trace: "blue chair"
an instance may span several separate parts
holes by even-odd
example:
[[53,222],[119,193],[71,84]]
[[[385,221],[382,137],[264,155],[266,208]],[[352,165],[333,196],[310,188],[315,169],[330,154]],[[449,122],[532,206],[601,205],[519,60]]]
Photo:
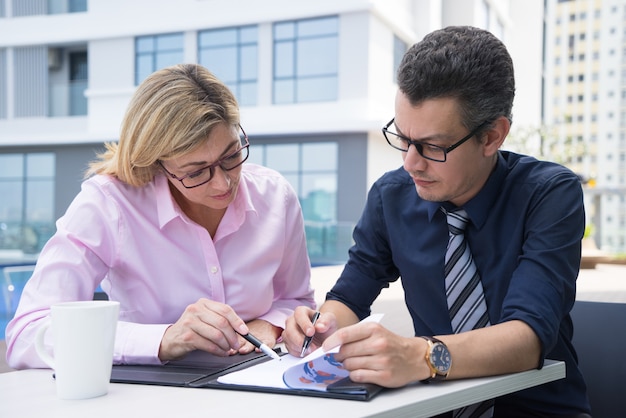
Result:
[[626,417],[626,361],[623,356],[626,351],[626,303],[597,302],[577,300],[571,312],[574,328],[573,343],[578,355],[579,365],[588,387],[588,394],[593,418],[621,418]]
[[17,308],[24,287],[26,283],[32,275],[35,265],[10,266],[3,268],[3,279],[1,284],[0,305],[0,340],[5,339],[5,329],[7,324],[13,317]]
[[[4,340],[6,326],[13,317],[16,311],[24,287],[26,283],[32,275],[35,265],[10,266],[3,268],[3,278],[0,297],[0,340]],[[99,285],[93,295],[93,300],[109,300],[107,295]]]

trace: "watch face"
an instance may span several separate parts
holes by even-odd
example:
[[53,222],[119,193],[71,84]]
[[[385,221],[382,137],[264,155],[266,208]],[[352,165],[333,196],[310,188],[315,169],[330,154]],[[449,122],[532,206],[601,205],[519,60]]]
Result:
[[434,368],[441,374],[447,374],[450,368],[451,364],[451,356],[446,346],[440,343],[435,343],[432,348],[430,355],[430,361]]

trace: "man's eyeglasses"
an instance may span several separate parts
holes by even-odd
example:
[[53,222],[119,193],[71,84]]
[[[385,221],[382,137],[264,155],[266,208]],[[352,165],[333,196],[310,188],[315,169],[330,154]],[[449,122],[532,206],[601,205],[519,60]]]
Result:
[[240,145],[237,150],[215,162],[200,169],[181,177],[179,177],[168,171],[159,159],[158,162],[162,169],[172,178],[181,182],[184,187],[189,189],[197,187],[207,183],[213,178],[215,170],[218,166],[224,171],[230,171],[242,165],[247,159],[249,155],[249,143],[248,138],[243,128],[239,124],[240,134]]
[[484,127],[488,124],[487,120],[474,129],[466,136],[447,148],[425,142],[412,140],[389,129],[393,125],[395,118],[392,118],[382,129],[383,134],[390,146],[401,151],[406,152],[409,150],[410,145],[413,145],[421,156],[427,159],[438,162],[445,162],[447,158],[447,154],[464,143],[480,131]]

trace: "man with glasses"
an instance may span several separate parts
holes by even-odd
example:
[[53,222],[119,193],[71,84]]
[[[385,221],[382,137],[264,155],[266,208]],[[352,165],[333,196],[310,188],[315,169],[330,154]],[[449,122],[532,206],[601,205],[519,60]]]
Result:
[[[336,358],[344,363],[353,381],[374,383],[387,387],[400,387],[416,381],[481,377],[541,368],[546,358],[565,361],[567,378],[455,411],[453,416],[544,417],[588,417],[589,409],[585,386],[572,345],[572,324],[569,314],[574,302],[585,218],[581,185],[575,173],[559,165],[500,150],[511,126],[514,91],[513,63],[504,45],[492,33],[472,27],[448,27],[431,33],[407,51],[399,68],[394,117],[382,128],[387,143],[401,152],[403,167],[382,176],[371,188],[362,216],[353,233],[355,243],[340,278],[328,294],[318,319],[313,325],[311,308],[298,308],[288,321],[283,337],[290,353],[299,355],[305,337],[313,337],[309,350],[322,346],[326,349],[342,345]],[[415,337],[398,336],[378,324],[357,322],[369,315],[371,304],[386,286],[399,278],[402,282],[406,303],[413,320]]]
[[120,301],[120,319],[116,335],[114,363],[157,364],[181,358],[196,349],[222,356],[250,352],[256,348],[241,336],[250,333],[272,348],[282,333],[286,319],[298,305],[314,306],[303,220],[298,198],[286,179],[275,171],[253,164],[246,164],[250,143],[239,121],[239,110],[234,96],[222,82],[200,65],[183,64],[156,71],[139,86],[124,117],[119,143],[107,144],[107,151],[90,166],[89,177],[63,217],[57,222],[57,231],[40,254],[34,274],[25,287],[14,319],[7,326],[7,361],[12,368],[46,367],[35,353],[33,341],[54,302],[90,299],[99,284],[110,299]]

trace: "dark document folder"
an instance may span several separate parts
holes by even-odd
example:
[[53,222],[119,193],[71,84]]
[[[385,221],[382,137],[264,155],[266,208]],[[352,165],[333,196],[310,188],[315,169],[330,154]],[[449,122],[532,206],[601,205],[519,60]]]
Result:
[[358,384],[353,382],[348,378],[343,379],[328,386],[326,391],[260,386],[253,385],[221,383],[217,379],[223,375],[263,363],[272,360],[264,354],[255,352],[245,355],[236,355],[228,357],[220,357],[199,351],[190,353],[184,360],[173,361],[163,365],[114,365],[112,371],[111,382],[200,388],[225,389],[308,396],[366,401],[371,399],[381,391],[382,387],[371,384]]

